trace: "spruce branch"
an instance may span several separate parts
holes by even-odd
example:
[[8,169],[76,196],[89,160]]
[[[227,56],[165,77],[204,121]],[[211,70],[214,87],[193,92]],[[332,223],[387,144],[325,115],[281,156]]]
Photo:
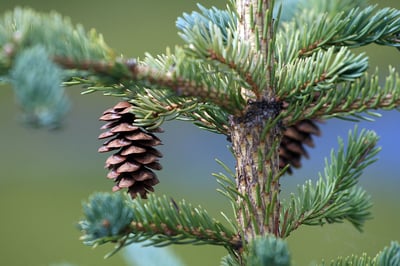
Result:
[[165,121],[176,119],[187,121],[191,121],[199,127],[213,132],[228,135],[228,113],[219,106],[212,103],[200,101],[194,97],[186,97],[178,96],[169,89],[164,88],[154,89],[146,87],[141,87],[136,84],[131,84],[130,81],[109,86],[104,86],[96,84],[97,81],[88,79],[76,78],[66,83],[69,85],[81,84],[87,87],[84,93],[101,92],[105,95],[110,95],[130,99],[129,101],[134,104],[132,111],[136,117],[134,125],[150,129],[158,127]]
[[[191,15],[185,14],[183,18],[179,18],[177,23],[178,27],[181,31],[180,35],[188,45],[187,50],[189,54],[200,59],[206,60],[217,67],[230,69],[236,74],[234,79],[241,80],[242,86],[253,91],[258,96],[263,88],[265,88],[267,82],[263,58],[260,53],[253,49],[251,44],[244,41],[236,31],[236,18],[234,15],[228,16],[226,12],[213,9],[214,13],[219,12],[221,17],[225,18],[220,21],[216,21],[212,17],[207,20],[204,15],[194,12]],[[203,14],[209,11],[202,8]]]
[[396,241],[392,241],[389,247],[385,247],[380,253],[379,252],[375,259],[377,263],[377,265],[381,266],[386,265],[399,265],[400,263],[400,244]]
[[[213,174],[222,188],[218,189],[232,204],[236,222],[222,214],[230,228],[209,216],[203,208],[164,197],[150,196],[146,202],[142,197],[131,201],[120,194],[94,194],[84,206],[85,218],[79,223],[84,243],[90,245],[117,242],[115,252],[128,244],[146,241],[158,247],[174,244],[207,244],[224,246],[230,254],[221,263],[225,265],[289,265],[290,259],[284,239],[301,225],[317,225],[348,221],[360,231],[370,215],[371,202],[365,191],[357,186],[358,180],[365,167],[374,162],[379,149],[375,147],[378,138],[373,131],[349,132],[347,148],[339,138],[339,151],[331,154],[331,159],[316,183],[307,182],[281,206],[279,180],[285,170],[300,164],[300,158],[307,155],[302,144],[312,143],[311,134],[318,135],[320,131],[311,120],[330,117],[365,119],[359,114],[376,109],[392,109],[400,107],[399,75],[392,67],[384,85],[380,86],[376,74],[366,75],[368,64],[366,56],[352,54],[349,49],[373,43],[400,48],[400,11],[388,8],[378,10],[374,7],[358,8],[359,1],[308,1],[316,5],[304,12],[305,2],[291,22],[279,24],[279,11],[273,15],[275,0],[238,0],[225,10],[215,8],[207,9],[199,5],[200,12],[185,13],[176,23],[185,44],[156,57],[147,54],[143,60],[118,58],[95,31],[87,32],[56,13],[48,15],[36,13],[28,9],[15,9],[0,20],[0,80],[12,82],[22,104],[39,124],[53,123],[58,117],[57,111],[66,106],[59,84],[64,80],[64,85],[84,85],[87,93],[99,91],[105,94],[124,98],[125,102],[105,112],[103,119],[109,122],[102,128],[109,129],[100,136],[116,138],[103,144],[101,150],[111,150],[133,144],[124,137],[149,136],[158,141],[150,131],[159,127],[164,121],[174,119],[189,120],[201,128],[227,135],[232,142],[232,151],[237,162],[235,174],[220,161],[227,174]],[[110,178],[117,180],[117,188],[132,186],[143,177],[126,179],[127,174],[134,174],[134,160],[143,160],[142,165],[136,164],[137,168],[156,162],[161,154],[151,147],[146,150],[139,144],[132,149],[140,155],[114,154],[106,162],[111,171]],[[393,244],[374,259],[364,256],[339,259],[336,265],[351,263],[398,263],[399,245]],[[289,144],[291,130],[302,137]],[[30,68],[37,60],[38,66],[33,72]],[[39,77],[36,81],[28,72]]]
[[[377,10],[376,6],[369,6],[363,9],[357,8],[350,9],[353,5],[344,7],[343,12],[330,14],[313,8],[297,11],[302,15],[294,15],[294,21],[287,23],[283,23],[276,40],[278,50],[282,53],[280,64],[284,64],[290,62],[300,56],[308,56],[320,49],[326,49],[332,46],[338,47],[342,46],[357,47],[364,46],[373,43],[389,46],[400,47],[400,42],[397,35],[400,33],[400,11],[392,8],[385,8]],[[341,1],[335,1],[334,4],[336,4]]]
[[287,266],[291,265],[290,255],[288,250],[287,243],[283,240],[272,235],[269,235],[265,237],[259,237],[255,239],[250,243],[249,247],[249,251],[247,255],[245,265],[251,266],[268,265],[283,266]]
[[83,233],[81,240],[87,245],[97,245],[102,244],[122,236],[126,233],[130,223],[134,216],[132,209],[127,206],[126,202],[127,198],[118,193],[111,194],[107,193],[97,193],[90,196],[87,203],[82,204],[85,218],[79,222],[78,227]]
[[375,157],[380,149],[375,147],[378,138],[374,132],[363,130],[359,133],[356,127],[353,133],[349,132],[347,147],[345,151],[343,140],[339,138],[339,149],[336,155],[332,150],[330,164],[326,161],[326,165],[324,171],[324,176],[320,175],[319,179],[314,186],[311,181],[307,181],[303,186],[299,187],[298,195],[292,195],[289,203],[283,204],[282,208],[281,217],[282,222],[281,229],[281,237],[286,237],[294,230],[303,224],[310,225],[322,225],[326,223],[341,222],[346,219],[351,223],[360,231],[365,221],[370,218],[370,210],[371,205],[369,196],[364,190],[356,186],[359,178],[365,168],[376,160]]
[[362,77],[357,79],[352,82],[341,82],[336,85],[336,89],[332,89],[325,92],[312,92],[308,95],[300,97],[288,103],[282,114],[283,120],[285,125],[290,125],[300,120],[308,119],[325,118],[325,119],[334,117],[341,118],[352,117],[356,119],[368,119],[368,117],[364,117],[359,114],[366,112],[371,115],[376,115],[370,110],[376,110],[380,109],[389,110],[399,108],[400,104],[400,91],[399,89],[400,79],[399,75],[394,68],[389,68],[389,75],[387,76],[383,88],[380,84],[377,73],[370,76],[367,72]]
[[[216,220],[210,217],[204,209],[200,207],[194,207],[184,201],[176,202],[166,197],[157,197],[152,195],[145,201],[140,198],[131,201],[121,194],[96,193],[92,196],[84,206],[84,210],[85,218],[78,224],[84,235],[80,238],[88,245],[97,245],[109,242],[118,242],[117,250],[132,243],[141,242],[148,240],[150,244],[159,247],[172,244],[182,244],[187,243],[221,245],[234,252],[241,248],[242,243],[236,232],[232,231]],[[102,210],[108,210],[104,213]]]
[[222,187],[219,189],[217,189],[217,191],[227,198],[232,204],[233,209],[235,215],[237,212],[238,208],[236,204],[236,199],[239,194],[240,194],[237,189],[236,187],[235,180],[235,175],[233,171],[225,164],[221,161],[217,159],[217,163],[224,168],[225,171],[229,176],[221,172],[217,173],[213,173],[213,176],[216,177],[217,183]]
[[142,126],[150,129],[161,125],[166,120],[178,119],[179,120],[193,121],[193,123],[201,128],[217,133],[228,135],[227,122],[227,114],[219,107],[213,104],[203,102],[199,102],[196,98],[186,97],[185,98],[172,95],[170,91],[159,89],[160,90],[143,89],[143,93],[139,93],[130,101],[135,105],[132,111],[136,117],[134,125]]
[[[200,101],[207,101],[212,102],[232,114],[238,113],[242,109],[245,102],[240,92],[241,83],[237,80],[233,74],[226,70],[217,68],[207,62],[202,61],[187,54],[184,48],[176,47],[173,54],[168,49],[166,54],[155,58],[149,55],[146,56],[144,63],[149,66],[159,70],[161,72],[171,72],[171,76],[187,81],[176,90],[177,96],[193,96],[199,98]],[[197,85],[192,89],[184,87],[190,84]]]
[[[238,212],[243,209],[243,205],[244,203],[248,204],[250,202],[249,198],[241,194],[237,188],[235,182],[235,175],[233,171],[225,164],[221,161],[217,159],[217,163],[222,166],[225,171],[229,176],[221,172],[212,174],[216,179],[220,187],[217,191],[222,195],[228,199],[231,204],[235,220],[239,219],[238,218]],[[235,232],[239,230],[237,225],[223,213],[221,213],[232,227]],[[238,204],[237,199],[239,197],[243,200]],[[251,208],[251,205],[245,207]],[[243,232],[240,233],[243,234]]]
[[[7,76],[15,56],[22,50],[34,45],[40,45],[44,47],[52,60],[64,69],[64,73],[70,73],[63,77],[67,80],[75,74],[74,78],[66,82],[65,85],[75,85],[79,84],[90,87],[86,92],[101,91],[105,94],[120,97],[132,97],[135,87],[164,90],[168,89],[178,96],[197,98],[200,103],[207,103],[201,108],[210,114],[211,123],[205,119],[198,124],[204,124],[206,128],[214,129],[213,120],[222,121],[222,111],[215,111],[215,109],[222,109],[231,113],[239,112],[244,103],[240,91],[240,85],[234,77],[186,55],[181,49],[177,48],[174,54],[168,53],[155,59],[148,54],[143,62],[133,59],[116,58],[111,50],[105,44],[101,36],[93,31],[86,33],[81,26],[74,27],[69,20],[62,17],[56,13],[49,15],[34,12],[28,9],[17,9],[12,13],[7,13],[0,23],[0,38],[3,49],[0,59],[0,75]],[[210,102],[214,103],[213,110],[209,110]],[[43,31],[44,25],[52,25],[47,27],[45,33]],[[199,117],[193,114],[194,119]],[[219,13],[214,15],[215,19]]]
[[252,240],[248,247],[247,254],[244,258],[235,257],[230,254],[224,257],[221,262],[221,266],[237,266],[241,265],[256,266],[266,265],[283,266],[287,266],[291,265],[291,259],[287,244],[283,239],[277,238],[272,235],[268,235],[263,237],[258,237]]
[[52,62],[43,46],[34,46],[24,50],[16,56],[13,66],[8,76],[8,80],[12,85],[17,101],[23,112],[23,117],[25,122],[33,126],[55,128],[60,126],[60,121],[65,115],[69,107],[69,102],[66,97],[63,89],[60,85],[63,78],[63,72],[57,65]]
[[[154,58],[148,54],[143,62],[132,59],[125,60],[119,59],[114,62],[88,61],[74,62],[66,58],[55,58],[56,62],[62,66],[67,68],[88,71],[89,78],[84,79],[78,78],[67,84],[74,85],[80,84],[85,85],[91,84],[85,93],[100,91],[107,95],[112,95],[120,97],[133,97],[144,88],[148,88],[154,90],[162,90],[169,89],[172,93],[168,93],[172,96],[174,94],[181,97],[196,97],[198,102],[210,102],[230,113],[240,112],[240,107],[244,102],[241,96],[238,83],[223,72],[217,71],[209,66],[187,57],[181,53],[181,48],[176,48],[176,54],[172,54],[167,51],[167,54]],[[94,76],[91,82],[90,76]]]
[[[355,265],[362,266],[373,266],[400,265],[400,246],[398,242],[391,242],[390,246],[385,248],[381,251],[373,258],[364,253],[360,256],[353,255],[346,257],[341,257],[331,261],[332,262],[328,265],[335,266]],[[323,266],[326,265],[324,262],[319,265]]]
[[[373,258],[372,258],[365,253],[364,253],[360,256],[352,255],[350,256],[337,258],[336,260],[332,260],[328,265],[333,266],[343,266],[347,265],[368,266],[378,265]],[[328,264],[322,263],[321,266],[324,266]]]
[[6,13],[0,18],[0,80],[9,82],[13,87],[18,102],[24,112],[24,120],[33,126],[58,127],[68,108],[69,104],[60,85],[62,80],[70,78],[72,73],[64,71],[56,64],[52,60],[54,56],[65,56],[73,60],[79,59],[88,60],[110,60],[114,58],[113,52],[105,43],[101,35],[97,34],[94,30],[86,32],[81,25],[74,26],[69,19],[65,18],[54,12],[48,14],[38,13],[30,9],[15,8],[14,10]]
[[74,26],[69,19],[62,16],[54,12],[47,14],[43,13],[39,13],[27,8],[15,8],[14,10],[6,13],[0,18],[0,45],[3,49],[0,58],[0,75],[5,75],[7,70],[11,67],[13,56],[17,54],[20,50],[39,45],[44,47],[50,56],[58,56],[67,57],[73,60],[110,60],[115,57],[113,52],[104,41],[102,36],[93,30],[86,32],[81,25]]
[[177,28],[181,31],[181,36],[187,43],[191,43],[191,38],[187,38],[185,32],[190,32],[190,29],[197,27],[202,27],[203,31],[200,34],[205,36],[210,35],[210,27],[216,25],[220,29],[222,34],[223,42],[226,43],[228,36],[232,34],[229,30],[233,31],[236,27],[236,20],[237,18],[234,10],[230,9],[228,4],[228,10],[222,10],[215,7],[208,9],[200,4],[196,4],[201,12],[194,11],[189,14],[184,12],[183,15],[177,19],[176,24]]
[[336,47],[332,47],[327,50],[320,50],[309,57],[303,58],[299,58],[288,64],[276,69],[277,89],[277,95],[286,101],[290,101],[291,96],[298,98],[311,92],[316,92],[328,90],[334,88],[336,84],[345,81],[350,82],[362,76],[368,67],[367,57],[360,55],[357,56],[350,52],[346,47],[342,47],[338,52]]

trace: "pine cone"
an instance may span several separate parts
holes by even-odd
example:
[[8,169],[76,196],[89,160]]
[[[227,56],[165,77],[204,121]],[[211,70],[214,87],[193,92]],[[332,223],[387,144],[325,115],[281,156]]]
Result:
[[290,165],[287,171],[290,174],[292,174],[292,167],[299,168],[301,167],[301,160],[302,156],[309,158],[308,154],[304,147],[305,144],[310,147],[314,147],[314,143],[312,137],[312,135],[320,136],[320,130],[314,121],[307,119],[301,121],[296,124],[286,128],[283,134],[282,140],[280,145],[279,154],[280,159],[279,164],[281,169],[288,164]]
[[128,102],[124,101],[105,111],[99,120],[108,122],[100,128],[106,131],[99,135],[98,139],[103,139],[113,137],[112,139],[106,141],[98,150],[100,153],[115,150],[119,150],[106,160],[105,167],[110,170],[107,177],[114,180],[115,184],[112,191],[117,191],[123,188],[128,188],[128,192],[134,199],[138,194],[143,198],[147,198],[147,193],[155,191],[153,187],[160,182],[152,170],[161,170],[162,167],[158,161],[162,155],[154,146],[160,145],[161,141],[152,132],[163,132],[160,128],[150,131],[144,129],[140,127],[132,125],[135,119],[135,115],[131,112],[132,105]]

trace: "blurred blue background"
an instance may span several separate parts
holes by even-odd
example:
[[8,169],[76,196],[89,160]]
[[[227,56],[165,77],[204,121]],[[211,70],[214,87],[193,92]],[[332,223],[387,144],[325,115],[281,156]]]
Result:
[[[104,161],[107,155],[98,154],[97,149],[101,143],[97,138],[101,124],[98,119],[102,111],[114,105],[117,99],[95,94],[81,96],[78,88],[67,89],[73,105],[62,130],[56,131],[37,130],[25,127],[18,120],[19,111],[9,86],[0,86],[0,119],[2,123],[0,134],[0,166],[2,170],[0,182],[0,265],[128,265],[120,253],[105,261],[102,256],[112,249],[111,245],[92,249],[83,245],[78,239],[80,234],[75,226],[81,215],[81,204],[93,191],[110,191],[112,184],[105,176]],[[373,255],[392,240],[399,240],[400,209],[398,192],[400,188],[397,166],[400,162],[398,154],[400,147],[398,136],[400,114],[396,112],[382,112],[383,116],[374,122],[363,122],[358,126],[375,130],[381,137],[379,144],[383,149],[378,162],[366,169],[360,184],[371,193],[375,204],[373,210],[374,220],[367,222],[364,233],[359,233],[348,223],[318,227],[302,227],[291,235],[288,240],[295,265],[308,265],[323,258],[327,259],[365,252]],[[54,10],[72,18],[73,23],[82,23],[86,29],[95,28],[104,35],[106,42],[117,52],[125,56],[142,57],[145,52],[155,54],[165,52],[165,47],[183,43],[176,34],[175,21],[178,15],[196,9],[196,1],[161,0],[145,1],[132,0],[100,1],[20,0],[4,1],[0,2],[1,13],[19,6],[29,6],[40,11]],[[164,154],[162,161],[164,168],[158,175],[161,182],[156,188],[156,193],[169,195],[177,199],[184,199],[209,209],[211,214],[222,220],[219,211],[231,214],[229,203],[216,192],[217,185],[211,173],[223,170],[213,161],[218,158],[234,168],[234,161],[228,150],[225,137],[200,130],[188,123],[180,122],[169,122],[162,127],[167,131],[160,136],[164,144],[161,149]],[[353,123],[336,120],[330,120],[321,125],[323,135],[316,140],[316,148],[309,150],[311,159],[303,162],[304,167],[292,176],[284,177],[282,187],[284,197],[296,190],[295,186],[314,176],[323,169],[323,161],[333,147],[337,147],[337,135],[347,139],[347,131],[353,128]],[[172,248],[186,265],[219,265],[220,258],[225,255],[224,249],[210,246],[173,246]],[[400,52],[395,49],[372,45],[359,51],[366,51],[370,57],[371,71],[378,65],[383,76],[387,73],[387,64],[399,68]],[[206,7],[213,5],[224,8],[225,0],[200,1]],[[379,1],[379,7],[390,6],[400,9],[400,1]]]

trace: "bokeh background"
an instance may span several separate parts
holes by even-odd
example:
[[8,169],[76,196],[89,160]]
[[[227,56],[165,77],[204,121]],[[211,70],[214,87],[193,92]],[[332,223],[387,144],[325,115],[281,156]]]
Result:
[[[101,142],[97,140],[101,123],[97,120],[102,111],[114,105],[117,99],[96,94],[82,96],[78,88],[67,89],[73,105],[62,130],[50,131],[27,128],[19,122],[19,111],[10,87],[2,85],[0,89],[0,169],[0,265],[129,265],[122,255],[118,254],[104,261],[103,256],[114,247],[107,245],[94,249],[84,246],[79,240],[80,233],[75,226],[81,215],[81,204],[93,191],[110,191],[112,183],[105,178],[104,160],[107,155],[101,155],[96,152]],[[378,162],[366,169],[360,184],[371,193],[374,203],[373,211],[374,219],[368,222],[363,233],[358,232],[348,223],[318,227],[302,227],[291,235],[288,240],[295,265],[310,265],[321,260],[365,252],[373,255],[392,240],[400,240],[400,213],[399,200],[400,180],[398,174],[400,144],[398,139],[400,113],[396,112],[382,112],[383,116],[374,122],[363,122],[358,126],[376,130],[381,137],[379,144],[383,149]],[[175,23],[177,16],[195,9],[197,0],[142,1],[136,0],[95,1],[59,0],[15,0],[9,1],[1,0],[0,5],[1,13],[19,6],[28,6],[40,11],[55,10],[71,18],[74,23],[82,23],[87,29],[95,28],[104,35],[106,42],[117,52],[125,56],[142,57],[146,51],[155,54],[165,52],[165,47],[183,43],[176,34]],[[180,122],[169,122],[164,125],[165,132],[161,137],[164,143],[161,149],[164,154],[162,161],[164,170],[158,174],[161,182],[156,188],[156,193],[169,195],[177,199],[181,198],[209,209],[210,213],[221,220],[220,211],[231,214],[229,203],[216,192],[217,185],[211,173],[223,170],[214,162],[217,157],[234,168],[234,161],[227,148],[228,143],[224,137],[200,130],[188,123]],[[316,148],[310,150],[311,159],[304,161],[304,168],[283,179],[282,189],[285,196],[296,189],[296,185],[316,176],[323,168],[323,161],[333,147],[337,147],[337,136],[347,137],[348,130],[353,128],[353,123],[339,120],[330,120],[321,126],[324,135],[316,140]],[[220,258],[225,255],[224,249],[211,246],[173,246],[172,249],[186,265],[219,265]],[[387,74],[387,64],[399,68],[400,52],[395,49],[372,45],[360,51],[368,52],[372,71],[378,65],[383,75]],[[198,1],[207,6],[225,7],[225,1],[218,0]],[[380,7],[389,6],[400,8],[400,1],[371,1],[378,3]]]

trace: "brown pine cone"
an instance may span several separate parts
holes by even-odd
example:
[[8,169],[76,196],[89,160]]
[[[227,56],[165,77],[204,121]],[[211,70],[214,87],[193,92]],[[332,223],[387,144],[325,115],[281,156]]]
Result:
[[282,139],[279,150],[279,156],[280,158],[279,165],[281,169],[289,164],[288,173],[292,175],[292,167],[297,168],[301,167],[301,157],[309,158],[307,151],[305,149],[304,144],[310,147],[314,147],[314,143],[311,135],[320,136],[321,133],[319,128],[313,120],[306,119],[301,121],[294,125],[288,127],[284,130]]
[[128,102],[124,101],[105,111],[99,120],[108,122],[100,128],[106,131],[99,135],[98,139],[112,138],[108,140],[99,148],[98,152],[118,151],[106,159],[105,167],[110,170],[107,177],[114,180],[115,184],[112,191],[117,191],[123,188],[127,188],[130,195],[133,199],[139,194],[142,198],[146,198],[148,192],[154,192],[154,186],[160,182],[153,170],[162,170],[159,159],[163,155],[153,146],[161,145],[161,140],[151,132],[162,132],[160,128],[150,131],[144,129],[140,127],[132,125],[135,119],[135,115],[131,112],[132,104]]

